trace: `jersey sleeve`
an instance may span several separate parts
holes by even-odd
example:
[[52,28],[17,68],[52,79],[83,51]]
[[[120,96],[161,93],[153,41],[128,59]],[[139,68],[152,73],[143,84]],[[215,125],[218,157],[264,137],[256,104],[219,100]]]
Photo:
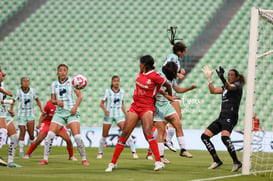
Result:
[[154,83],[159,85],[159,86],[163,85],[166,81],[166,79],[161,76],[157,73],[153,76],[153,81],[156,82]]
[[102,101],[106,101],[108,97],[108,93],[107,89],[105,89],[104,94],[101,99]]
[[33,98],[36,99],[39,97],[38,94],[39,93],[35,90],[37,89],[33,89]]
[[236,90],[238,90],[242,89],[242,87],[240,83],[241,82],[234,82],[234,84],[236,88]]
[[53,82],[51,86],[51,94],[56,94],[55,89],[55,82]]
[[16,92],[13,98],[13,100],[17,101],[19,98],[19,90],[20,89],[16,90]]
[[45,113],[47,113],[48,115],[49,111],[49,106],[47,102],[43,109]]

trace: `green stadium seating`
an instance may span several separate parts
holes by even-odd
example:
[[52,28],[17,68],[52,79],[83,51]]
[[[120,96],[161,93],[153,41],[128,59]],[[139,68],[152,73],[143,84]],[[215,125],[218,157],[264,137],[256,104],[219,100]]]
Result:
[[[223,2],[222,0],[194,1],[182,0],[166,1],[130,0],[126,1],[104,0],[97,1],[83,0],[71,0],[61,1],[49,0],[0,43],[1,59],[1,67],[7,72],[6,85],[14,91],[20,86],[20,76],[30,76],[31,85],[39,90],[41,100],[43,104],[50,98],[50,88],[52,81],[56,80],[56,68],[61,63],[66,63],[69,67],[69,75],[72,76],[77,73],[85,74],[88,79],[88,86],[82,91],[84,98],[80,108],[82,126],[102,126],[103,113],[99,106],[101,97],[105,88],[109,87],[112,75],[117,74],[121,77],[121,86],[127,93],[125,102],[126,108],[129,108],[134,88],[134,83],[138,73],[138,57],[143,54],[150,54],[156,59],[156,68],[160,67],[166,55],[171,52],[171,47],[166,36],[166,29],[173,24],[178,26],[178,36],[183,38],[188,47],[190,46]],[[257,6],[266,8],[273,7],[269,0],[257,3],[253,0],[247,0],[214,44],[181,84],[184,88],[195,83],[199,88],[191,92],[186,93],[187,98],[193,98],[201,101],[200,105],[186,105],[198,112],[184,112],[182,122],[183,128],[196,129],[203,129],[218,116],[221,102],[221,96],[209,95],[205,78],[200,75],[202,66],[209,63],[214,66],[220,65],[230,68],[235,65],[246,75],[249,32],[249,17],[250,7]],[[26,0],[4,0],[0,5],[0,9],[8,9],[9,13],[1,13],[1,21],[22,6]],[[241,111],[238,130],[243,128],[243,111]],[[6,2],[16,2],[15,8]],[[221,85],[220,81],[214,77],[216,85]],[[37,110],[36,120],[39,115]],[[272,125],[267,124],[272,130]],[[256,107],[262,112],[262,108]],[[243,100],[241,110],[244,106]]]

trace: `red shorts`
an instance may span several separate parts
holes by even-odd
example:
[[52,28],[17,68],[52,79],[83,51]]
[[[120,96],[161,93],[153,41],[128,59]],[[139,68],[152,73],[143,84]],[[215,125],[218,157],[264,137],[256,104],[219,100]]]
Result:
[[140,118],[142,117],[144,113],[149,112],[151,112],[154,116],[155,110],[155,108],[151,106],[139,106],[135,104],[137,103],[133,102],[130,107],[128,111],[136,113],[139,117]]
[[[43,125],[39,132],[43,132],[47,134],[48,134],[49,129],[50,125],[51,124],[43,124]],[[58,133],[59,134],[62,132],[66,132],[66,130],[63,126],[63,130],[62,128]]]

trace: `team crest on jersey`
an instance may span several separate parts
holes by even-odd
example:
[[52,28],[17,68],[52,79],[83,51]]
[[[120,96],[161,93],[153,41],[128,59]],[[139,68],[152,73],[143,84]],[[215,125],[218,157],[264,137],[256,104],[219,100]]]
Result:
[[151,80],[149,78],[146,83],[149,84],[151,84]]

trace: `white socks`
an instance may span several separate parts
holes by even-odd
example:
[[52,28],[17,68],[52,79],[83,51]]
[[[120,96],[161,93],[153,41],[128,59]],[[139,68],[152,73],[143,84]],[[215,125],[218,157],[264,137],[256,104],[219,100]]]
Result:
[[3,128],[0,128],[0,148],[3,148],[1,147],[5,144],[7,133],[7,129]]
[[19,149],[20,153],[24,153],[24,143],[25,145],[24,140],[19,140],[19,145],[20,151]]
[[83,142],[80,134],[76,134],[78,135],[74,135],[74,139],[77,145],[78,150],[82,158],[82,160],[86,160],[86,157],[84,143]]
[[17,144],[18,138],[17,139],[17,134],[14,134],[10,136],[9,152],[8,155],[8,163],[10,163],[14,161],[14,158]]
[[52,145],[54,138],[56,135],[54,132],[50,131],[49,131],[47,136],[45,140],[44,149],[44,160],[48,160],[48,157],[50,153]]
[[104,144],[105,146],[106,137],[101,137],[99,144],[98,153],[102,154],[103,152]]
[[136,153],[136,151],[134,143],[133,138],[130,136],[127,141],[127,142],[130,147],[132,153]]
[[163,143],[158,143],[159,154],[160,156],[164,156],[164,143],[162,142]]
[[167,135],[166,140],[170,142],[171,142],[172,139],[175,133],[175,128],[171,127],[168,127],[167,131]]
[[184,136],[179,136],[181,137],[177,137],[177,140],[180,147],[180,149],[186,149],[185,146],[185,140]]

